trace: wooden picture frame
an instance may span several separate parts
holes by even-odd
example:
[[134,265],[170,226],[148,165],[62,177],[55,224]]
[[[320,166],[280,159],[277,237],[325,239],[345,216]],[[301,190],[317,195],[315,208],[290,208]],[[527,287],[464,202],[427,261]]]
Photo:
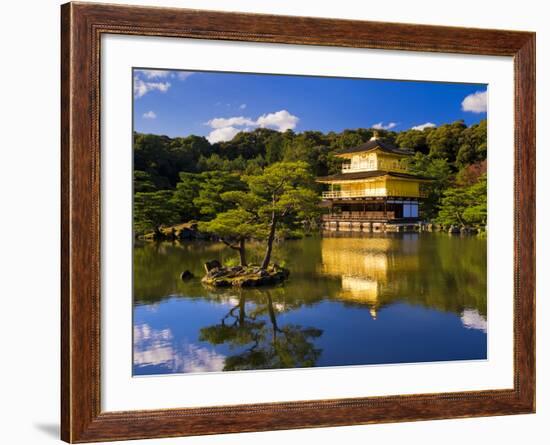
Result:
[[[61,349],[61,437],[69,443],[315,427],[528,413],[535,412],[535,33],[525,32],[294,17],[96,4],[69,3],[62,6],[61,89],[62,200]],[[100,401],[100,157],[100,39],[103,34],[118,34],[294,44],[507,56],[514,57],[515,75],[514,310],[514,388],[509,390],[498,390],[255,404],[217,407],[120,412],[102,412]]]

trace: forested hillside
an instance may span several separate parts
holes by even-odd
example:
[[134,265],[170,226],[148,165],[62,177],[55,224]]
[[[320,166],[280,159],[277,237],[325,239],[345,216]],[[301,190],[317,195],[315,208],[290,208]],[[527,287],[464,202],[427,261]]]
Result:
[[[194,136],[172,138],[158,135],[134,133],[134,226],[137,234],[159,229],[160,227],[193,220],[206,221],[213,219],[216,214],[227,210],[228,203],[220,199],[220,195],[227,191],[247,189],[244,177],[261,174],[266,167],[279,162],[306,162],[313,176],[323,176],[340,171],[341,160],[334,155],[338,150],[359,145],[373,137],[374,129],[359,129],[325,133],[314,131],[295,133],[290,130],[283,133],[263,128],[252,131],[239,133],[230,141],[212,144],[204,137]],[[400,132],[377,130],[381,138],[403,148],[409,148],[415,154],[405,162],[411,172],[435,178],[429,198],[423,203],[424,217],[439,224],[480,227],[485,226],[487,209],[486,196],[486,174],[487,128],[484,120],[478,124],[468,127],[461,121],[422,130],[408,130]],[[312,185],[319,192],[321,185]]]

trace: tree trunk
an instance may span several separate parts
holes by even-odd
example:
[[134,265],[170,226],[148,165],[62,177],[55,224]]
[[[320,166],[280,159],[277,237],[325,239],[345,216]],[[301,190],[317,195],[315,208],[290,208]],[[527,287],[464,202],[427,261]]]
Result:
[[268,301],[268,308],[269,316],[272,326],[272,344],[275,346],[277,339],[277,333],[281,332],[281,331],[278,326],[275,312],[271,296],[268,291],[267,295]]
[[272,251],[272,247],[275,236],[276,222],[276,217],[274,213],[272,215],[272,219],[270,227],[269,235],[267,241],[267,245],[265,254],[261,267],[262,269],[266,269],[268,267],[270,260]]
[[245,297],[241,294],[239,301],[239,324],[241,327],[245,324],[246,315],[245,311],[246,307]]
[[246,239],[244,238],[240,239],[238,245],[233,244],[223,238],[220,238],[223,243],[232,249],[237,250],[239,253],[240,261],[240,265],[243,266],[247,266],[246,256],[245,245]]
[[246,257],[245,244],[245,240],[246,239],[242,238],[239,243],[239,247],[240,265],[244,267],[248,266],[247,265]]
[[155,226],[154,233],[154,237],[153,235],[154,240],[161,240],[163,237],[163,235],[161,231],[160,226]]

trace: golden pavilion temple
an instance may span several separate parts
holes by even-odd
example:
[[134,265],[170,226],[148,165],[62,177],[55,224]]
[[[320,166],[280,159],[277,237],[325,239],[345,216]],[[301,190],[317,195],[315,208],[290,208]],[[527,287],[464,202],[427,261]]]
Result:
[[323,216],[323,227],[328,230],[347,231],[391,231],[414,230],[421,219],[419,211],[419,201],[427,195],[425,187],[433,179],[408,173],[401,163],[402,159],[414,155],[412,151],[398,148],[381,140],[375,135],[366,144],[338,151],[337,156],[345,160],[340,174],[317,178],[317,182],[329,185],[329,189],[322,194],[324,207],[329,209],[329,213]]

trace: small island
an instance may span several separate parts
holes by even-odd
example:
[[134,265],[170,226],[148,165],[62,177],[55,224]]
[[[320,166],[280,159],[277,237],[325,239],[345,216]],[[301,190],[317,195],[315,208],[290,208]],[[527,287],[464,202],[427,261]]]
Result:
[[[205,264],[206,273],[201,282],[206,285],[220,287],[234,286],[239,287],[249,287],[278,284],[284,281],[290,275],[288,270],[271,262],[274,242],[291,235],[293,231],[302,231],[305,225],[304,221],[317,218],[319,214],[319,197],[312,187],[315,179],[309,170],[307,163],[299,162],[279,162],[265,168],[260,174],[244,175],[241,179],[247,187],[243,190],[228,191],[220,195],[221,201],[232,204],[228,210],[218,213],[212,220],[199,223],[198,227],[200,231],[218,238],[226,245],[238,252],[240,265],[231,267],[223,267],[217,260]],[[247,261],[246,242],[251,239],[265,241],[265,253],[260,265],[249,265]]]
[[201,281],[205,286],[220,287],[254,287],[279,284],[288,278],[290,271],[276,264],[272,264],[264,269],[255,265],[224,267],[219,262],[214,260],[205,264],[206,274]]

